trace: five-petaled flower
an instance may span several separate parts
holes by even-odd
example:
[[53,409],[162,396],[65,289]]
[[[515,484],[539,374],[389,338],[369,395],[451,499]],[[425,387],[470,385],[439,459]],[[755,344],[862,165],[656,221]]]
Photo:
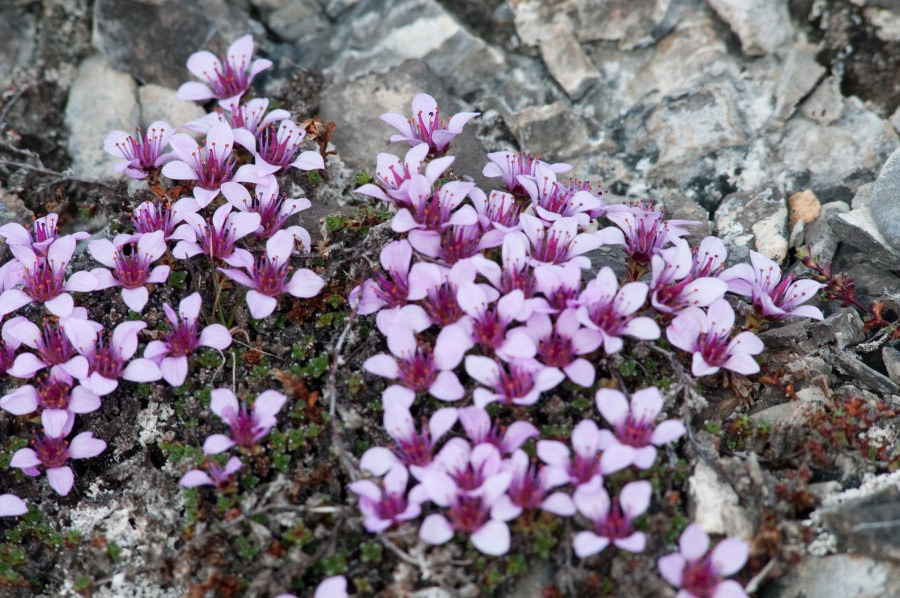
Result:
[[656,419],[663,407],[663,399],[657,387],[650,387],[633,392],[630,403],[623,393],[614,389],[598,389],[595,400],[598,409],[606,421],[614,427],[613,431],[601,430],[601,448],[605,449],[616,444],[633,448],[632,464],[641,469],[647,469],[655,463],[657,453],[656,447],[672,442],[685,434],[686,430],[682,422],[677,420],[666,420],[656,425]]
[[411,147],[420,144],[427,144],[429,149],[428,156],[433,158],[443,156],[448,149],[451,141],[455,136],[461,133],[464,125],[470,120],[480,114],[476,112],[463,112],[454,114],[446,124],[440,117],[439,109],[434,98],[426,93],[420,93],[412,101],[413,118],[409,119],[397,113],[384,113],[379,118],[396,129],[401,133],[391,136],[391,142],[407,141]]
[[268,435],[277,422],[276,414],[280,411],[288,397],[274,390],[266,390],[258,396],[249,411],[246,404],[240,404],[232,391],[226,388],[212,390],[210,409],[230,427],[230,435],[216,434],[209,436],[204,443],[203,450],[208,455],[218,454],[236,446],[246,449],[251,449],[263,438]]
[[172,159],[173,153],[165,151],[174,132],[174,127],[163,121],[156,121],[151,124],[145,134],[138,129],[135,137],[121,130],[111,131],[104,140],[103,145],[105,151],[110,154],[124,159],[113,166],[116,173],[124,172],[128,177],[135,179],[142,179],[147,177],[150,172],[159,170],[168,160]]
[[238,457],[232,456],[222,467],[209,459],[205,465],[206,471],[199,469],[193,469],[185,473],[179,482],[181,486],[189,488],[206,485],[210,485],[220,489],[227,487],[233,480],[232,475],[242,468],[242,462]]
[[595,477],[588,483],[577,488],[573,496],[574,502],[580,513],[587,518],[592,525],[593,530],[580,532],[574,537],[573,545],[576,555],[582,558],[599,553],[611,543],[620,549],[635,553],[643,552],[646,545],[646,534],[633,528],[633,520],[644,513],[649,506],[652,493],[652,485],[646,481],[637,481],[628,483],[623,486],[617,501],[612,502],[600,479]]
[[216,98],[224,109],[233,110],[237,105],[242,95],[248,90],[253,79],[257,74],[271,67],[272,61],[264,59],[251,60],[254,49],[253,37],[248,34],[236,40],[230,45],[223,61],[208,51],[196,52],[188,58],[187,67],[190,72],[203,82],[186,82],[178,88],[177,97],[181,100],[204,101]]
[[680,589],[677,598],[700,598],[713,597],[746,598],[747,594],[743,587],[736,581],[723,579],[740,571],[748,560],[748,544],[740,539],[728,538],[718,543],[711,553],[707,554],[710,542],[707,534],[696,524],[691,523],[684,531],[679,540],[679,552],[667,555],[659,559],[658,568],[663,577],[673,586]]
[[399,463],[395,463],[384,477],[381,488],[371,480],[359,480],[348,485],[348,489],[359,496],[359,505],[364,517],[364,525],[367,531],[374,533],[381,532],[396,526],[405,521],[417,518],[422,511],[419,503],[407,496],[407,489],[409,474],[405,466]]
[[89,244],[89,249],[94,259],[111,269],[97,268],[90,272],[98,281],[97,290],[120,286],[122,287],[121,297],[128,308],[138,313],[142,312],[149,298],[148,284],[161,284],[167,281],[171,267],[167,265],[160,265],[153,267],[153,263],[162,257],[168,250],[163,230],[137,235],[121,234],[116,236],[112,242],[106,239],[93,240]]
[[816,306],[803,305],[825,285],[810,279],[794,280],[794,274],[789,274],[783,278],[780,267],[773,261],[754,251],[750,251],[750,264],[738,264],[722,272],[719,277],[727,282],[729,290],[738,294],[751,297],[755,311],[764,318],[771,320],[781,320],[789,316],[799,316],[822,320],[824,315]]

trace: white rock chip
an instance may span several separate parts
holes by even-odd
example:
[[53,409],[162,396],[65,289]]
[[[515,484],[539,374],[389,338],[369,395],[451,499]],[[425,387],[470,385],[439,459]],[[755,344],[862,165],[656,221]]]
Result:
[[141,107],[141,117],[140,122],[141,126],[146,128],[152,123],[158,120],[162,120],[174,127],[181,127],[188,122],[202,117],[207,113],[196,103],[176,99],[176,90],[154,84],[142,85],[138,90],[138,94]]
[[707,533],[749,538],[754,535],[754,527],[739,504],[739,498],[731,486],[719,479],[715,471],[703,461],[699,461],[688,483],[691,506],[694,521]]
[[115,176],[112,166],[116,159],[104,152],[102,145],[103,139],[112,130],[132,131],[138,126],[140,112],[137,97],[137,85],[130,75],[114,70],[102,55],[96,54],[83,60],[79,67],[68,97],[64,118],[70,132],[68,150],[72,160],[72,171],[77,176],[88,179],[111,178]]

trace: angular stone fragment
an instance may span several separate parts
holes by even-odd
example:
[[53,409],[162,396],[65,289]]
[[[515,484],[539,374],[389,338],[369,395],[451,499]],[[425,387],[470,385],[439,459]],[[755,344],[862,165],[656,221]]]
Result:
[[740,39],[743,52],[749,56],[761,56],[772,53],[791,38],[793,33],[786,3],[781,0],[759,0],[755,2],[748,2],[744,0],[707,0],[707,3]]
[[578,42],[574,38],[570,27],[562,24],[555,24],[549,27],[549,33],[541,40],[540,45],[541,54],[545,64],[554,78],[572,100],[578,100],[599,78],[599,73]]
[[600,41],[618,41],[621,49],[631,49],[646,41],[652,41],[659,32],[659,27],[663,22],[672,3],[671,0],[576,0],[576,31],[579,41],[587,42]]
[[785,62],[775,90],[776,103],[775,110],[775,118],[782,122],[788,120],[794,112],[797,105],[815,86],[825,72],[825,68],[816,61],[817,48],[814,44],[801,43],[795,45],[791,50]]
[[737,192],[726,196],[715,212],[715,224],[716,234],[722,238],[728,250],[728,262],[733,263],[747,260],[751,249],[779,263],[785,258],[788,249],[787,228],[788,211],[783,192],[779,187],[767,187],[754,192]]
[[141,110],[141,117],[140,122],[142,127],[146,127],[154,121],[162,120],[177,128],[193,120],[201,118],[207,113],[196,103],[177,99],[176,90],[153,84],[139,86],[138,93]]
[[896,252],[900,252],[900,149],[896,149],[883,165],[875,182],[873,193],[869,201],[868,207],[873,214],[877,214],[876,224],[888,245]]
[[562,102],[555,102],[549,105],[528,107],[520,111],[517,115],[508,117],[508,124],[519,141],[519,146],[531,149],[545,155],[552,155],[556,159],[564,160],[569,156],[582,152],[588,148],[588,133],[582,121]]
[[864,252],[872,260],[890,270],[900,270],[900,251],[895,250],[887,241],[879,229],[878,222],[868,204],[845,213],[836,214],[830,217],[829,223],[841,241],[849,244]]

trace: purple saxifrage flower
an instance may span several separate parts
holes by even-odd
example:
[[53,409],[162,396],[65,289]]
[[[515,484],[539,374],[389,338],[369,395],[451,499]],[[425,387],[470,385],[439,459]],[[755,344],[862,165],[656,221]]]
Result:
[[236,242],[246,236],[256,231],[260,227],[261,219],[260,214],[248,212],[232,212],[233,207],[227,203],[216,209],[210,221],[195,213],[184,213],[184,219],[195,235],[194,240],[181,240],[171,252],[176,259],[187,259],[202,253],[214,260],[220,260],[233,266],[239,267],[253,259],[247,250],[236,247]]
[[660,572],[667,582],[679,590],[676,598],[747,598],[747,593],[737,581],[723,579],[736,573],[744,567],[748,558],[748,547],[746,542],[730,538],[721,541],[708,555],[709,537],[697,524],[691,524],[684,531],[679,540],[680,552],[667,555],[659,559],[658,566]]
[[629,446],[634,449],[632,464],[641,469],[647,469],[655,463],[657,452],[655,447],[670,443],[685,434],[685,428],[682,422],[672,419],[656,424],[656,419],[663,407],[663,399],[656,387],[650,387],[633,392],[631,402],[620,391],[612,389],[599,389],[595,400],[598,409],[606,421],[614,427],[613,431],[601,430],[601,448],[605,449],[616,444]]
[[171,267],[167,265],[159,265],[152,268],[153,263],[163,256],[168,250],[164,232],[160,231],[142,234],[135,240],[135,235],[118,234],[112,242],[104,238],[89,242],[89,250],[94,259],[111,269],[97,268],[90,272],[98,281],[97,289],[104,289],[118,286],[122,287],[121,297],[130,310],[140,313],[150,297],[146,284],[161,284],[167,281]]
[[455,136],[462,132],[462,127],[470,120],[480,114],[473,112],[463,112],[453,115],[446,124],[440,117],[440,113],[436,102],[433,97],[425,93],[420,93],[412,100],[412,108],[413,116],[410,120],[397,113],[384,113],[379,118],[396,129],[401,133],[391,136],[391,142],[407,141],[411,147],[420,144],[427,144],[429,150],[428,157],[435,158],[444,155],[448,149],[451,141]]
[[[0,234],[6,241],[8,245],[23,245],[29,247],[38,257],[45,257],[48,246],[58,238],[58,214],[50,213],[43,217],[35,219],[32,225],[28,228],[17,223],[8,223],[0,226]],[[70,234],[77,242],[89,238],[91,234],[82,231]]]
[[0,408],[14,415],[24,415],[33,413],[39,410],[43,412],[54,411],[70,414],[81,414],[95,412],[101,405],[100,398],[87,387],[78,385],[73,386],[73,378],[59,366],[53,366],[48,374],[39,376],[34,383],[18,387],[0,399]]
[[256,147],[253,152],[256,159],[254,166],[254,176],[260,179],[266,176],[286,171],[290,166],[307,171],[324,169],[325,165],[322,156],[316,151],[304,151],[297,154],[297,150],[305,137],[307,132],[290,119],[286,119],[277,125],[271,123],[260,127],[256,135]]
[[514,290],[494,301],[497,293],[489,287],[468,282],[460,284],[457,293],[457,302],[467,316],[453,326],[461,328],[465,332],[466,344],[459,347],[460,352],[464,352],[475,344],[487,351],[493,351],[503,359],[528,358],[535,356],[536,348],[533,340],[524,327],[510,327],[514,321],[528,319],[530,309],[521,290]]
[[286,119],[290,118],[290,112],[282,109],[268,110],[269,98],[255,98],[237,107],[233,104],[226,108],[219,108],[201,118],[187,123],[183,128],[204,134],[208,133],[211,127],[219,123],[225,123],[231,126],[236,142],[252,153],[256,151],[256,135],[260,127]]
[[194,293],[181,300],[178,314],[167,304],[162,305],[168,321],[168,331],[163,340],[155,340],[150,342],[144,352],[144,357],[153,360],[159,364],[163,379],[172,386],[179,386],[184,383],[188,370],[188,358],[200,345],[221,350],[231,345],[232,338],[228,330],[220,324],[212,324],[199,331],[198,318],[202,301],[199,293]]
[[141,235],[161,231],[165,241],[172,239],[182,240],[186,239],[190,240],[192,236],[181,227],[175,227],[183,221],[183,213],[199,211],[199,207],[193,197],[186,197],[179,200],[173,205],[164,204],[158,200],[154,202],[144,201],[133,210],[131,220],[136,232]]
[[368,315],[376,312],[385,307],[392,308],[401,307],[409,302],[423,297],[425,289],[421,289],[421,294],[412,293],[409,279],[412,256],[412,248],[407,240],[398,240],[387,244],[380,252],[380,261],[382,270],[373,277],[351,291],[349,298],[351,305],[356,304],[360,315]]
[[722,279],[706,276],[695,277],[695,260],[687,241],[677,237],[673,242],[674,246],[660,251],[651,257],[652,280],[650,284],[651,292],[651,303],[658,312],[672,314],[688,306],[706,307],[714,301],[722,298],[729,287]]
[[508,192],[518,197],[527,197],[528,193],[519,180],[519,176],[531,177],[536,176],[537,167],[543,167],[555,175],[567,172],[573,168],[570,164],[562,163],[549,164],[528,153],[522,152],[504,152],[487,153],[487,157],[489,161],[485,166],[482,173],[484,177],[501,177]]
[[96,289],[98,282],[93,275],[85,271],[75,272],[67,279],[64,273],[75,251],[76,241],[74,236],[68,235],[55,239],[47,249],[46,257],[39,257],[30,247],[23,245],[10,245],[10,249],[24,268],[22,289],[7,289],[0,297],[0,312],[9,313],[33,302],[42,303],[49,312],[61,318],[70,317],[74,308],[74,301],[69,292],[89,292]]
[[[15,362],[7,371],[9,375],[20,378],[30,378],[37,372],[47,367],[59,366],[72,376],[77,376],[77,371],[73,366],[72,360],[76,355],[76,350],[66,333],[64,325],[58,321],[45,320],[41,328],[22,316],[17,316],[4,323],[3,334],[5,343],[9,346],[11,340],[34,349],[37,353],[21,353],[15,358]],[[76,318],[66,318],[67,322]]]
[[606,217],[615,224],[623,231],[625,238],[625,251],[634,262],[641,266],[645,266],[649,264],[653,255],[675,239],[686,235],[690,232],[683,226],[696,225],[700,222],[681,220],[664,220],[664,214],[641,205],[609,212]]
[[382,532],[398,525],[405,521],[417,518],[421,512],[420,504],[407,497],[407,489],[409,474],[405,466],[396,462],[385,475],[381,487],[370,480],[359,480],[348,485],[348,489],[359,496],[359,507],[364,517],[364,525],[367,531],[374,533]]
[[523,235],[527,243],[532,265],[551,264],[560,265],[572,261],[584,269],[590,268],[590,260],[583,254],[617,240],[612,238],[606,239],[598,233],[578,233],[579,224],[576,219],[569,217],[562,217],[556,220],[548,227],[539,219],[528,214],[521,214],[520,219],[523,229]]
[[735,315],[729,303],[723,298],[712,303],[704,313],[700,308],[692,307],[682,310],[667,328],[666,336],[673,345],[693,355],[692,372],[694,376],[703,376],[715,374],[721,367],[744,375],[754,374],[760,371],[759,365],[753,357],[764,350],[763,342],[753,333],[745,331],[732,338]]
[[433,186],[440,177],[453,162],[455,157],[447,156],[431,160],[426,164],[424,174],[421,170],[429,150],[428,144],[418,144],[409,149],[402,162],[397,156],[387,153],[378,153],[374,178],[377,184],[368,183],[357,188],[355,192],[384,201],[402,206],[409,196],[405,186],[413,175],[423,174],[429,185]]
[[222,107],[230,110],[237,105],[242,95],[248,90],[253,79],[257,74],[271,67],[272,61],[265,59],[251,60],[254,49],[253,37],[248,33],[232,43],[222,61],[209,51],[196,52],[189,57],[187,63],[188,70],[202,82],[186,82],[178,88],[177,96],[179,100],[204,101],[215,98]]
[[553,222],[564,217],[572,217],[582,226],[586,225],[595,217],[605,212],[601,199],[591,193],[589,183],[572,179],[562,182],[558,182],[554,171],[543,165],[537,165],[532,176],[521,176],[519,183],[526,191],[536,215],[545,222]]
[[193,181],[193,195],[199,207],[204,208],[218,195],[222,184],[229,181],[240,182],[260,182],[260,178],[254,175],[254,166],[249,164],[242,166],[235,172],[237,162],[234,152],[234,133],[227,123],[219,123],[210,128],[203,145],[199,145],[191,136],[182,133],[173,135],[170,140],[176,159],[170,160],[163,166],[162,174],[173,180]]
[[304,268],[298,269],[288,280],[289,258],[294,246],[294,237],[291,232],[283,230],[278,232],[266,242],[265,255],[256,259],[246,258],[246,254],[237,254],[236,259],[244,260],[241,266],[246,269],[246,273],[240,270],[219,268],[218,270],[236,282],[250,289],[247,293],[246,300],[251,316],[256,319],[268,317],[276,308],[280,297],[285,293],[302,298],[310,298],[316,296],[326,283],[311,270]]
[[575,507],[570,497],[562,492],[550,492],[555,488],[568,483],[570,479],[561,470],[544,466],[537,468],[523,450],[517,450],[504,464],[505,469],[512,474],[511,483],[505,495],[500,497],[492,508],[492,517],[509,521],[522,513],[540,509],[561,516],[571,516],[575,514]]
[[9,493],[0,495],[0,517],[12,517],[22,515],[28,512],[28,508],[26,504],[21,498]]
[[575,310],[570,308],[563,311],[557,316],[556,321],[552,322],[550,316],[544,313],[534,313],[527,322],[527,328],[532,335],[537,347],[537,357],[544,365],[560,369],[573,382],[583,387],[591,387],[595,379],[595,369],[590,361],[580,356],[589,354],[597,350],[603,343],[603,336],[601,332],[581,327]]
[[576,534],[573,543],[574,551],[579,558],[584,558],[600,552],[611,543],[618,548],[633,553],[642,553],[646,545],[646,537],[644,533],[633,529],[632,521],[646,511],[651,501],[652,489],[651,483],[643,480],[624,484],[617,501],[612,502],[600,479],[595,477],[591,482],[576,489],[573,499],[578,511],[589,520],[593,527],[592,531],[583,531]]
[[823,314],[817,307],[803,304],[815,295],[824,285],[813,280],[805,279],[794,281],[793,273],[782,278],[781,269],[775,262],[752,250],[750,256],[751,264],[738,264],[722,272],[719,277],[727,282],[729,290],[738,294],[751,297],[755,311],[764,318],[771,320],[781,320],[789,316],[807,317],[819,320],[823,319]]
[[477,223],[477,215],[471,206],[461,205],[474,187],[474,183],[459,181],[448,182],[433,193],[427,179],[421,175],[413,175],[407,186],[409,201],[407,205],[400,208],[391,221],[392,230],[399,233],[410,233],[410,242],[416,249],[423,235],[439,236],[440,231],[450,226],[459,225],[471,225]]
[[42,415],[43,435],[35,438],[31,448],[24,448],[15,452],[9,466],[18,468],[31,477],[39,476],[39,468],[44,468],[51,486],[60,496],[66,496],[70,491],[74,483],[74,473],[67,464],[70,459],[79,459],[95,457],[104,451],[107,445],[103,440],[94,438],[92,432],[84,432],[75,436],[70,443],[65,438],[71,430],[73,419],[71,414],[58,410],[47,410]]
[[389,346],[393,354],[377,354],[365,360],[363,367],[366,371],[396,382],[383,391],[382,400],[384,405],[399,404],[407,408],[411,407],[417,393],[428,393],[442,401],[456,401],[463,397],[465,390],[453,370],[459,363],[460,353],[452,345],[461,341],[453,337],[452,328],[448,328],[452,333],[439,335],[433,348],[427,344],[419,345],[412,334],[397,335]]
[[603,336],[604,351],[609,355],[621,350],[623,346],[622,336],[629,336],[642,340],[654,340],[660,337],[660,330],[654,320],[648,317],[635,317],[635,313],[644,305],[648,290],[647,284],[637,282],[627,283],[620,288],[611,267],[603,267],[594,279],[587,284],[578,299],[577,317],[586,328],[599,331]]
[[483,407],[471,406],[459,409],[458,414],[460,422],[473,445],[485,443],[494,445],[499,451],[501,455],[508,455],[519,449],[529,438],[537,437],[539,433],[538,429],[528,421],[516,421],[506,427],[502,427],[498,424],[493,425],[489,415]]
[[230,436],[215,434],[208,437],[204,443],[203,450],[207,455],[218,454],[236,446],[246,449],[251,449],[263,438],[268,435],[277,422],[276,416],[287,400],[286,396],[274,390],[267,390],[260,394],[253,403],[252,409],[248,410],[246,404],[240,405],[234,394],[226,388],[212,390],[210,409],[230,427]]
[[385,447],[374,447],[367,450],[360,459],[360,468],[377,476],[384,475],[397,462],[409,467],[413,476],[419,479],[422,472],[433,463],[436,442],[453,427],[457,420],[457,409],[448,407],[436,410],[420,433],[417,429],[409,409],[399,405],[393,405],[385,408],[383,419],[384,428],[394,441],[393,450]]
[[140,383],[157,381],[162,378],[162,373],[156,362],[147,358],[132,359],[138,348],[138,333],[148,325],[143,321],[127,321],[117,325],[108,339],[102,335],[92,334],[91,322],[84,320],[70,322],[67,331],[80,355],[74,359],[73,369],[83,385],[98,395],[103,396],[113,392],[118,386],[118,378]]
[[179,483],[181,486],[189,488],[206,485],[210,485],[220,489],[224,488],[231,484],[233,474],[240,470],[242,466],[242,462],[238,457],[232,456],[223,467],[209,460],[206,465],[206,471],[199,469],[194,469],[187,472],[183,475]]
[[601,452],[602,436],[595,422],[591,420],[583,420],[572,430],[571,443],[574,450],[574,457],[565,443],[554,440],[540,440],[537,444],[537,455],[548,466],[561,470],[572,484],[578,486],[586,484],[595,478],[622,470],[630,464],[633,458],[633,449],[629,447],[614,445]]
[[533,359],[514,359],[505,364],[497,359],[476,355],[467,355],[465,361],[466,372],[475,380],[485,386],[476,388],[473,393],[473,400],[475,405],[482,408],[493,402],[499,402],[506,405],[529,406],[535,404],[542,393],[554,388],[565,379],[565,375],[558,368],[548,367]]
[[144,135],[139,128],[135,137],[123,131],[117,130],[109,133],[104,140],[103,145],[105,151],[110,154],[124,159],[113,166],[116,173],[124,172],[128,177],[135,179],[145,179],[150,172],[159,170],[167,161],[173,158],[173,154],[165,151],[174,132],[174,127],[163,121],[154,121]]
[[[311,202],[305,198],[288,198],[285,194],[280,194],[277,182],[273,181],[270,185],[258,185],[253,195],[241,184],[229,182],[222,185],[222,192],[226,200],[235,208],[240,211],[260,214],[260,226],[253,234],[264,239],[270,239],[274,234],[283,229],[286,222],[291,216],[311,207]],[[309,233],[300,226],[292,226],[285,229],[293,233],[301,242],[305,251],[309,251],[311,246]]]

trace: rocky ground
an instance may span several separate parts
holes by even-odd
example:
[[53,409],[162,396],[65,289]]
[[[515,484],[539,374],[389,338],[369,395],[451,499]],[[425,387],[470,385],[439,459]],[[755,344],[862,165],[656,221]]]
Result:
[[[24,222],[50,211],[61,213],[65,227],[105,235],[123,225],[123,207],[135,203],[100,146],[105,133],[162,119],[178,124],[203,115],[201,107],[174,99],[189,54],[203,47],[219,52],[246,31],[276,66],[258,79],[259,93],[276,99],[297,118],[317,116],[337,124],[324,180],[295,179],[314,204],[301,218],[319,243],[313,262],[330,284],[316,303],[296,303],[286,315],[258,326],[235,315],[247,338],[224,358],[210,351],[185,387],[137,386],[118,392],[86,421],[112,449],[78,469],[78,488],[67,499],[0,469],[0,478],[43,512],[0,524],[0,595],[269,596],[289,588],[302,595],[325,575],[346,574],[358,594],[559,596],[576,586],[589,595],[665,595],[650,560],[605,556],[586,565],[568,562],[554,528],[506,559],[486,560],[460,547],[429,551],[416,542],[414,528],[383,545],[363,531],[336,460],[334,430],[352,457],[383,441],[375,387],[359,363],[381,347],[368,319],[354,320],[337,372],[336,345],[350,315],[344,298],[390,236],[380,207],[353,193],[356,172],[372,168],[390,133],[376,117],[386,110],[405,113],[414,94],[427,90],[451,114],[461,108],[483,113],[454,144],[454,171],[482,183],[483,151],[524,149],[574,166],[573,174],[607,191],[607,202],[651,198],[673,217],[698,219],[726,241],[732,261],[744,260],[752,248],[805,275],[795,251],[808,243],[819,260],[853,277],[861,303],[882,299],[887,320],[900,318],[900,13],[891,0],[507,0],[265,0],[182,2],[174,0],[14,0],[0,6],[0,221]],[[690,518],[710,533],[740,536],[751,542],[751,561],[742,580],[762,596],[887,596],[900,594],[900,415],[900,341],[864,326],[866,313],[824,302],[825,322],[800,321],[766,331],[769,379],[700,388],[706,401],[689,409],[692,436],[672,459],[678,472],[663,482],[672,501],[650,522],[673,539]],[[210,387],[237,380],[247,393],[268,388],[275,379],[293,396],[288,422],[231,495],[182,490],[177,484],[211,427],[207,406]],[[6,465],[22,430],[7,414],[0,414],[0,466]],[[646,355],[631,347],[621,371],[626,378],[648,375]],[[88,307],[109,325],[127,317],[100,296]],[[161,304],[184,295],[176,286],[155,291],[148,314],[159,319]],[[573,406],[559,406],[546,425],[566,426],[574,419]],[[328,399],[337,396],[337,422],[329,418]]]

